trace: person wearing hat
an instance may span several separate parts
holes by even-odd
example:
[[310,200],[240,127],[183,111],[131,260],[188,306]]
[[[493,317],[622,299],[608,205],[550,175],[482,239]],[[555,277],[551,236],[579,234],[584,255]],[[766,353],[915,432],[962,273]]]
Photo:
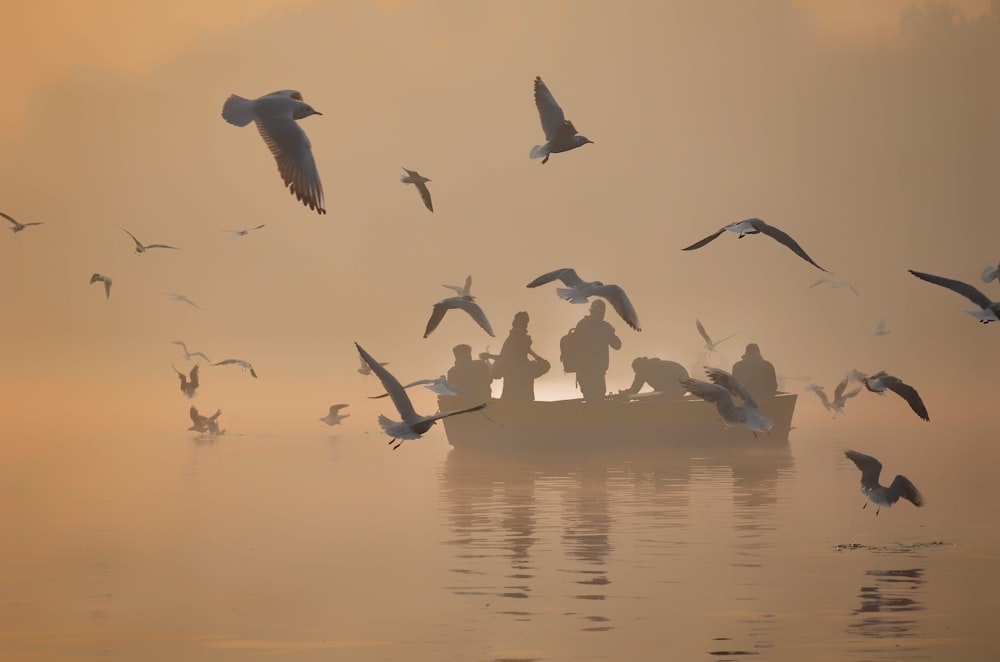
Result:
[[491,366],[483,359],[473,360],[472,355],[472,347],[467,344],[458,344],[453,349],[456,364],[448,370],[447,377],[448,381],[460,388],[476,403],[491,401],[491,386],[493,379]]
[[762,357],[759,347],[756,343],[749,343],[746,348],[741,360],[737,361],[732,367],[732,375],[741,382],[754,399],[761,399],[773,396],[777,391],[777,382],[775,369],[773,365]]
[[591,304],[589,314],[578,322],[575,329],[580,348],[579,364],[576,370],[576,380],[584,399],[589,402],[600,401],[605,398],[607,390],[605,377],[609,364],[609,348],[620,349],[622,344],[620,338],[616,335],[614,327],[604,319],[606,311],[606,303],[601,299],[594,299]]
[[551,363],[533,351],[531,337],[527,331],[529,316],[527,312],[522,311],[515,314],[510,332],[493,364],[493,378],[504,380],[500,398],[507,401],[534,402],[534,381],[549,371]]

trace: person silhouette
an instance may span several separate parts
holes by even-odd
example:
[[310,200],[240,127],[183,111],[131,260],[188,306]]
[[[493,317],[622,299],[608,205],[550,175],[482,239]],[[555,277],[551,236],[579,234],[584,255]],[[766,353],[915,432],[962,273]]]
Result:
[[576,380],[584,399],[589,402],[604,400],[607,391],[605,377],[609,364],[609,347],[617,350],[621,348],[621,340],[616,334],[613,326],[605,320],[606,304],[602,299],[594,299],[591,304],[589,313],[577,323],[574,331],[579,350],[576,369]]
[[649,384],[658,398],[674,400],[682,399],[686,390],[680,383],[680,379],[689,377],[688,371],[679,363],[658,358],[638,357],[631,364],[636,377],[631,386],[618,392],[618,395],[628,396],[636,394],[645,384]]
[[750,394],[756,399],[771,397],[777,392],[777,379],[774,366],[763,358],[757,343],[751,343],[746,346],[745,351],[741,359],[734,364],[731,372],[734,377],[741,382]]
[[460,388],[476,403],[487,402],[492,398],[491,384],[493,379],[491,366],[485,360],[472,358],[472,347],[466,344],[458,344],[453,349],[456,364],[447,371],[447,380]]
[[506,401],[529,402],[534,401],[534,380],[548,372],[551,364],[532,350],[532,340],[527,331],[529,317],[527,312],[522,311],[515,314],[510,332],[493,364],[493,379],[503,379],[501,399]]

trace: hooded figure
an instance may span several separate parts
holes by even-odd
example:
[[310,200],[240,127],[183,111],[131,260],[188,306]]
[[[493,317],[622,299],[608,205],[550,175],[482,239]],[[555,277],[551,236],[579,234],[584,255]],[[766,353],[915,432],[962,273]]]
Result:
[[742,359],[734,364],[731,371],[733,376],[742,383],[749,393],[757,400],[773,396],[777,391],[777,382],[776,373],[773,365],[762,357],[759,347],[756,343],[751,343],[746,346]]

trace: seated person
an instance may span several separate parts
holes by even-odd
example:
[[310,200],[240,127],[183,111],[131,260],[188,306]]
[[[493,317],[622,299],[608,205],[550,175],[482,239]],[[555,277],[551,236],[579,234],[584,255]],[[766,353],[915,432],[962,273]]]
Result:
[[447,377],[448,381],[460,388],[476,403],[491,401],[492,368],[486,361],[481,359],[473,360],[471,346],[463,343],[454,347],[455,365],[448,370]]
[[777,380],[774,366],[763,358],[757,344],[751,343],[746,346],[744,356],[732,366],[732,375],[739,380],[755,400],[771,397],[777,392]]
[[619,395],[635,395],[646,383],[662,398],[674,400],[682,399],[687,390],[680,384],[679,379],[689,377],[687,370],[681,365],[673,361],[656,358],[638,357],[631,363],[636,377],[629,388],[619,391]]

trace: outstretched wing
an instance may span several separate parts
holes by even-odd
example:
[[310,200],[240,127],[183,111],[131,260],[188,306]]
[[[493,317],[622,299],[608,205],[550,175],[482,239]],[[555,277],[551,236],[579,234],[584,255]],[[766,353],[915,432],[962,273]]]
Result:
[[429,211],[433,212],[433,208],[430,191],[424,182],[415,182],[415,185],[419,192],[422,200],[425,206]]
[[536,107],[539,113],[542,127],[547,141],[551,140],[565,121],[565,116],[563,111],[556,101],[551,93],[540,77],[536,77],[534,83],[534,96]]
[[136,246],[140,248],[144,248],[141,242],[130,232],[127,229],[123,228],[119,228],[121,229],[132,238]]
[[730,392],[725,387],[691,378],[680,378],[680,382],[691,394],[715,405],[719,414],[727,423],[734,424],[740,421]]
[[697,249],[706,245],[715,239],[725,231],[725,227],[716,232],[700,240],[689,246],[681,250],[688,251]]
[[426,338],[438,327],[449,307],[446,303],[440,302],[433,305],[432,313],[427,323],[423,337]]
[[886,375],[881,377],[881,381],[887,388],[903,398],[920,418],[926,421],[929,421],[928,411],[916,389],[897,378],[891,375]]
[[285,184],[299,201],[321,214],[325,214],[323,191],[309,140],[304,131],[291,116],[284,117],[256,118],[255,122],[259,132],[276,160],[279,171]]
[[755,226],[764,234],[774,239],[787,247],[800,257],[824,272],[831,273],[816,263],[801,247],[790,235],[775,227],[767,224],[762,221]]
[[706,367],[706,373],[712,382],[725,388],[731,393],[741,398],[744,404],[756,409],[759,409],[753,398],[740,381],[731,374],[719,368]]
[[462,309],[470,315],[476,323],[488,333],[491,337],[495,337],[493,330],[482,308],[476,303],[470,299],[466,298],[457,298],[452,300],[455,307]]
[[604,298],[608,301],[623,320],[632,328],[636,331],[641,331],[640,323],[634,307],[624,290],[620,286],[613,284],[601,285],[593,288],[593,294]]
[[901,497],[909,501],[918,507],[922,507],[926,503],[922,495],[908,478],[902,475],[897,475],[888,489],[888,495],[891,503],[897,500]]
[[977,305],[984,309],[989,308],[993,302],[988,297],[976,288],[964,282],[912,270],[907,270],[913,275],[928,282],[944,287],[964,296]]
[[826,409],[831,409],[831,404],[823,388],[816,384],[810,383],[805,386],[803,390],[811,391],[817,395]]
[[845,450],[845,456],[852,460],[857,467],[862,471],[861,485],[867,489],[872,489],[878,487],[878,481],[882,468],[881,463],[874,457],[852,450]]
[[700,320],[696,319],[696,326],[699,333],[709,347],[713,345],[711,338],[710,338]]
[[371,370],[379,379],[392,400],[404,422],[409,422],[419,418],[406,392],[398,380],[359,345],[356,341],[355,343],[360,355]]
[[540,276],[528,283],[527,288],[533,288],[551,282],[557,279],[569,287],[576,287],[583,284],[582,280],[572,268],[560,268],[547,273]]

